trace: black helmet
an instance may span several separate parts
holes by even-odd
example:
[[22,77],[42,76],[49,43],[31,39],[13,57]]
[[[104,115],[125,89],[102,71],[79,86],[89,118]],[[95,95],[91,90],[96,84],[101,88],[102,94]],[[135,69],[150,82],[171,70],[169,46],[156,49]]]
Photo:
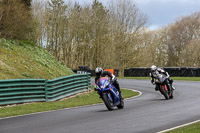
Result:
[[103,73],[103,69],[101,67],[97,67],[95,70],[96,75],[99,76]]

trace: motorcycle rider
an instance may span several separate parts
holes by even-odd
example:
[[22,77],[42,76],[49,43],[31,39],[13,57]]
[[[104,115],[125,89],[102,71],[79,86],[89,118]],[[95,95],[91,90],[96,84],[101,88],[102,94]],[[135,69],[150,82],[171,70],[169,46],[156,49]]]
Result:
[[[175,90],[175,88],[176,87],[172,86],[173,81],[170,77],[168,73],[169,72],[167,72],[160,68],[158,68],[154,65],[152,65],[150,69],[151,71],[150,75],[151,79],[151,82],[154,86],[155,84],[156,73],[157,74],[164,74],[166,77],[172,89]],[[156,84],[155,89],[157,92],[159,88]]]
[[95,78],[95,91],[97,87],[97,83],[100,78],[101,77],[105,77],[106,76],[110,77],[110,79],[113,83],[114,87],[115,86],[119,93],[120,98],[123,98],[121,94],[121,90],[118,82],[117,79],[114,74],[113,74],[109,71],[104,71],[101,67],[97,67],[95,70],[96,77]]

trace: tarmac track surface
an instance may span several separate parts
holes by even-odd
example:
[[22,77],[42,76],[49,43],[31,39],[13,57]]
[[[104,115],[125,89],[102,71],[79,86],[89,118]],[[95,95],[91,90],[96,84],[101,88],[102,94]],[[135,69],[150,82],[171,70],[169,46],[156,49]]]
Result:
[[163,96],[158,92],[154,90],[154,86],[150,82],[150,80],[119,79],[119,81],[121,88],[125,88],[138,90],[142,92],[141,96],[136,98],[130,99],[125,100],[125,109],[116,109],[112,111],[108,111],[104,104],[95,105],[61,110],[55,111],[36,114],[14,117],[4,119],[0,119],[0,133],[105,133],[153,133],[157,132],[180,125],[200,119],[200,82],[184,81],[174,81],[174,85],[176,89],[174,93],[174,99],[170,100],[165,100]]

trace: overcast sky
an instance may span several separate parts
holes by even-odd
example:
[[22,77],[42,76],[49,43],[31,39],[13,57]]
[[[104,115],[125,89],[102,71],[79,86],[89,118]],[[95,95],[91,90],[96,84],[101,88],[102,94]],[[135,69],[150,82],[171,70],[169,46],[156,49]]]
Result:
[[[152,29],[154,29],[165,26],[171,23],[175,22],[175,20],[181,17],[185,16],[190,15],[193,13],[200,11],[200,0],[131,0],[136,3],[137,7],[145,14],[148,16],[151,30]],[[80,4],[92,4],[93,0],[75,0],[80,2]],[[108,0],[98,0],[101,2],[105,5]]]

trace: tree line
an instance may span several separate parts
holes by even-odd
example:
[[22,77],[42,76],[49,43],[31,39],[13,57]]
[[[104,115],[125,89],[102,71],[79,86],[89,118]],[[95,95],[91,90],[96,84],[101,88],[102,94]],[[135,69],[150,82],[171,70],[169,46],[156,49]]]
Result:
[[[200,16],[200,12],[196,12],[198,13],[193,13],[192,15],[183,17],[178,20],[175,22],[157,30],[145,32],[144,36],[142,38],[143,45],[140,45],[140,56],[144,56],[149,57],[146,61],[144,59],[141,63],[143,62],[145,64],[138,64],[138,66],[150,66],[151,64],[155,64],[159,66],[168,67],[200,67]],[[142,53],[146,53],[145,55]]]
[[[159,29],[155,30],[149,30],[148,28],[149,24],[148,17],[142,13],[133,1],[129,0],[109,0],[107,6],[97,0],[94,0],[92,4],[81,5],[76,2],[74,3],[70,1],[66,3],[62,0],[51,0],[47,2],[39,1],[35,0],[30,6],[30,0],[26,3],[21,0],[2,0],[5,1],[13,1],[11,3],[4,3],[0,2],[0,15],[0,28],[0,37],[19,39],[27,39],[33,41],[38,45],[42,47],[52,54],[58,60],[62,62],[72,69],[76,69],[79,65],[89,66],[92,70],[99,66],[103,68],[111,68],[118,69],[121,75],[123,75],[123,70],[132,67],[149,67],[153,64],[162,67],[174,67],[182,66],[199,67],[200,60],[200,56],[199,52],[200,48],[199,42],[200,36],[200,13],[198,12],[181,18],[175,22]],[[16,8],[13,7],[18,4],[22,7],[14,9]],[[16,23],[12,22],[14,16],[15,20]],[[9,16],[5,16],[6,13]]]
[[31,0],[0,0],[0,38],[5,37],[3,38],[20,39],[29,39],[28,34],[30,34],[32,29],[31,26],[32,17],[31,16]]

